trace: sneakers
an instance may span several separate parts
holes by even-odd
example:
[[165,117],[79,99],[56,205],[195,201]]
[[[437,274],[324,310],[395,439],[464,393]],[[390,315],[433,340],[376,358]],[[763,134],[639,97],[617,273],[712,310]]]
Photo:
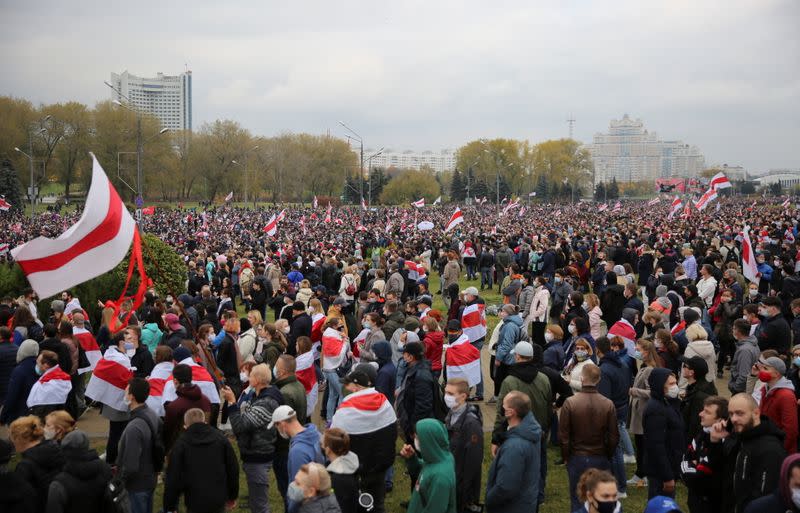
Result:
[[618,500],[622,499],[626,499],[628,496],[626,492],[620,492],[617,494],[617,498]]
[[496,404],[498,400],[498,398],[497,396],[493,396],[486,401],[489,404]]
[[478,395],[468,398],[468,402],[480,402],[484,400],[483,396],[479,396]]
[[648,481],[646,477],[642,478],[636,475],[635,475],[630,479],[626,481],[627,485],[632,486],[639,488],[648,486]]
[[625,454],[623,458],[625,466],[626,465],[632,465],[636,464],[636,459],[634,455],[631,455]]

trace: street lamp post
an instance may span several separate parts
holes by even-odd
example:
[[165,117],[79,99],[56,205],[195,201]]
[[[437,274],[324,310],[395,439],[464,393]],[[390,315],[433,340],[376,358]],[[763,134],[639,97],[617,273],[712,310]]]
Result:
[[[30,169],[30,181],[28,191],[31,208],[31,218],[33,219],[35,215],[35,200],[37,195],[36,192],[34,170],[33,133],[33,132],[30,126],[28,130],[29,142],[28,154],[17,147],[13,148],[18,152],[24,155],[29,159]],[[38,122],[38,123],[41,128],[38,132],[40,134],[46,133],[45,123],[53,117],[51,115],[47,115]]]
[[368,205],[372,206],[371,205],[372,184],[371,181],[371,163],[372,159],[382,154],[385,148],[381,147],[377,152],[372,155],[368,157],[367,161],[368,193]]
[[360,146],[360,162],[359,185],[359,191],[360,197],[363,201],[364,196],[363,191],[363,181],[364,159],[364,149],[363,138],[356,132],[348,126],[342,121],[339,121],[339,124],[355,136],[355,140],[359,142]]
[[[243,156],[244,162],[242,166],[243,170],[244,178],[244,203],[246,208],[248,202],[249,179],[248,168],[248,154],[253,151],[257,150],[260,147],[257,145],[252,148],[244,152]],[[231,162],[236,165],[240,165],[236,160],[232,160]]]

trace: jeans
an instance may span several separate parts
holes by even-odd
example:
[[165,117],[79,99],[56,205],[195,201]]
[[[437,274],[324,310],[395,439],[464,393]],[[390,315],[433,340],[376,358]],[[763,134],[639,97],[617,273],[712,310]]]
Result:
[[335,370],[323,370],[323,373],[327,382],[328,396],[326,408],[326,420],[330,422],[342,398],[341,384],[339,380],[339,377]]
[[545,433],[541,439],[540,446],[541,450],[540,461],[540,470],[539,483],[537,507],[536,511],[538,511],[539,507],[545,500],[545,493],[547,474],[547,434]]
[[[484,389],[483,382],[482,371],[480,377],[480,382],[476,386],[476,396],[483,397],[484,393]],[[477,342],[471,342],[472,345],[480,352],[483,346],[484,341],[482,339]]]
[[128,491],[131,513],[152,513],[153,509],[153,497],[154,493],[153,489],[148,491]]
[[248,487],[248,496],[249,508],[252,513],[270,513],[270,507],[268,493],[269,478],[268,477],[272,463],[247,463],[243,462],[242,467],[245,474]]
[[284,453],[280,454],[276,453],[272,463],[278,489],[284,502],[284,508],[287,513],[288,511],[288,502],[286,496],[289,484],[288,471],[288,453]]
[[467,279],[470,280],[474,280],[476,276],[475,269],[476,265],[473,258],[469,261],[465,260],[464,264],[465,263],[467,274]]
[[626,425],[626,421],[618,420],[618,425],[620,437],[620,443],[622,447],[624,455],[633,455],[635,454],[633,445],[628,431]]
[[571,455],[567,462],[567,469],[570,489],[571,505],[571,510],[574,511],[582,507],[582,505],[579,501],[576,494],[576,490],[578,482],[583,472],[590,468],[596,468],[602,470],[608,470],[610,467],[609,459],[603,456]]
[[614,452],[611,462],[612,472],[617,481],[618,487],[618,491],[621,493],[626,493],[627,487],[627,481],[625,469],[622,445],[621,439]]
[[492,267],[480,267],[481,282],[480,286],[482,291],[486,287],[491,289],[493,285]]

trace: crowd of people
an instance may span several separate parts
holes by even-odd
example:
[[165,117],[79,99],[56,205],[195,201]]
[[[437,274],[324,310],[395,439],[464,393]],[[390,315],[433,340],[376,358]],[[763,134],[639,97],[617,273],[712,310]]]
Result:
[[[449,232],[442,230],[453,208],[285,208],[273,237],[262,229],[277,211],[220,208],[203,211],[158,209],[140,225],[172,246],[186,264],[186,289],[159,295],[153,288],[135,312],[129,302],[119,314],[107,306],[95,319],[70,291],[42,306],[31,289],[0,301],[0,423],[9,426],[10,442],[0,441],[0,466],[7,466],[14,448],[20,457],[14,471],[0,470],[0,508],[4,511],[113,511],[124,500],[133,512],[152,512],[155,487],[163,480],[163,511],[176,511],[181,498],[190,512],[221,512],[238,504],[240,471],[247,483],[247,507],[254,513],[270,512],[269,476],[272,472],[286,512],[385,511],[386,493],[401,493],[408,512],[547,511],[547,474],[566,469],[572,512],[603,513],[621,511],[630,487],[646,487],[650,512],[680,511],[673,499],[679,481],[687,487],[689,512],[800,512],[800,458],[797,453],[800,388],[800,258],[796,212],[776,202],[726,198],[715,208],[670,216],[667,203],[629,202],[609,213],[592,204],[463,207],[464,222]],[[0,218],[12,246],[40,234],[58,234],[72,219],[51,212],[32,219]],[[92,406],[109,422],[104,454],[98,455],[75,422]],[[403,459],[412,487],[395,491],[395,459]],[[758,274],[747,281],[743,267],[754,254]],[[560,460],[548,463],[547,446],[560,446]],[[485,418],[479,403],[492,404],[493,418]],[[434,229],[420,230],[420,221],[434,222]]]

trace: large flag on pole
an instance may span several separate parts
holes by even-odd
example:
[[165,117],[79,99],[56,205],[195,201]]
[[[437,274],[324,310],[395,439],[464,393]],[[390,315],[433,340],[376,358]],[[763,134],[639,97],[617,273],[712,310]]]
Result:
[[460,224],[464,221],[462,213],[459,208],[456,208],[454,213],[453,213],[444,230],[445,232],[449,231],[459,224]]
[[433,205],[437,205],[441,203],[441,196],[438,196],[436,200],[433,203]]
[[719,172],[711,179],[710,184],[710,189],[717,190],[725,188],[729,188],[733,186],[723,172]]
[[759,283],[760,279],[758,275],[757,265],[754,250],[750,238],[750,226],[744,226],[743,230],[742,253],[743,276],[748,280],[755,283]]
[[425,206],[425,200],[426,199],[422,198],[421,199],[412,203],[413,206],[419,208],[421,208]]
[[683,207],[683,203],[681,199],[676,195],[671,204],[670,211],[668,219],[672,219],[681,209]]
[[7,211],[13,206],[9,203],[7,201],[4,197],[0,197],[0,211]]
[[233,191],[231,191],[224,199],[225,203],[229,203],[233,198]]
[[56,239],[39,237],[13,249],[11,253],[22,269],[31,285],[41,298],[47,298],[112,270],[125,256],[131,245],[136,228],[135,222],[97,160],[92,153],[93,169],[91,185],[86,200],[86,207],[80,219]]
[[267,233],[267,235],[272,236],[276,235],[277,229],[277,218],[274,213],[268,222],[263,229],[263,232]]
[[312,204],[314,209],[318,208],[318,200],[316,195],[314,195]]

